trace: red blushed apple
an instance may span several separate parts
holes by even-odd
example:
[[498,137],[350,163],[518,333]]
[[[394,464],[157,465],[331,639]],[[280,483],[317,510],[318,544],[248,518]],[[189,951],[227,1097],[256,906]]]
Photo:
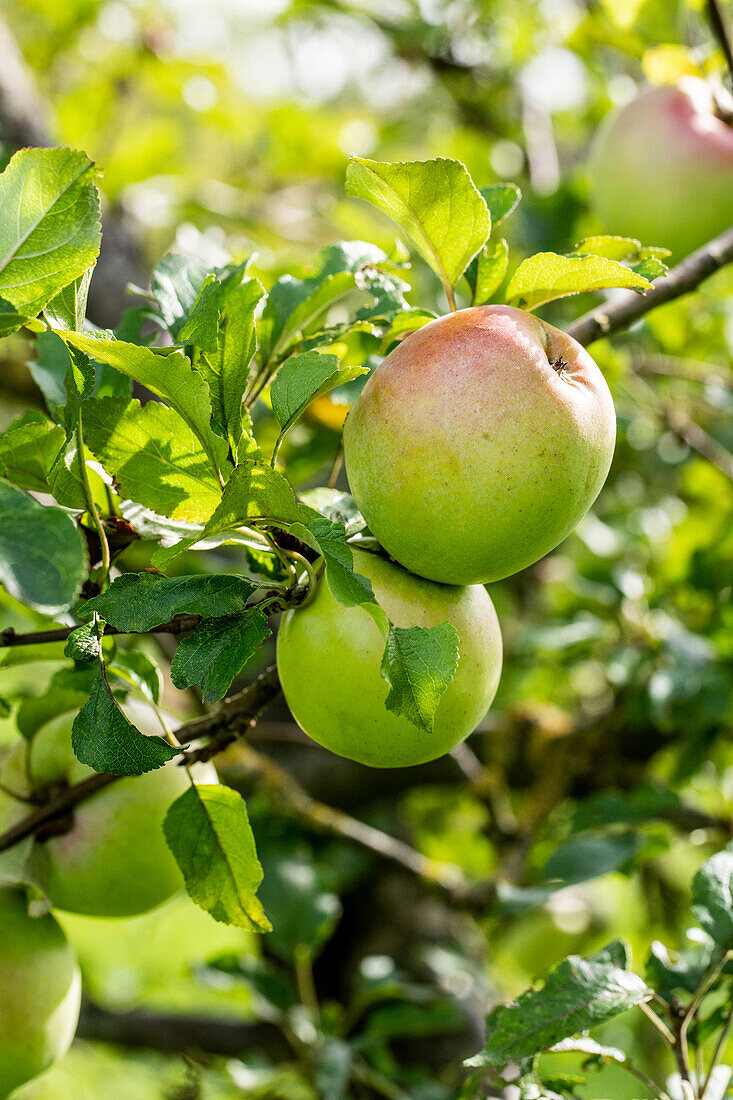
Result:
[[611,116],[599,130],[591,155],[591,199],[606,232],[638,238],[645,244],[668,247],[677,260],[733,225],[733,126],[715,113],[711,91],[705,81],[686,76],[678,84],[648,88]]
[[607,384],[591,356],[568,335],[524,311],[503,305],[461,310],[431,322],[404,340],[372,374],[348,417],[344,429],[345,461],[352,493],[372,532],[393,558],[410,571],[430,580],[459,585],[490,582],[516,573],[548,553],[571,532],[595,500],[607,476],[615,441],[615,411]]

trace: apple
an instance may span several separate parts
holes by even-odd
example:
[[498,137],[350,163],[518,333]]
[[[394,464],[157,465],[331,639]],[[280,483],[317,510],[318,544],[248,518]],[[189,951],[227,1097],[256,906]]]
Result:
[[569,336],[525,311],[505,306],[485,306],[458,311],[426,324],[396,347],[370,377],[344,424],[344,454],[351,490],[373,534],[393,558],[410,571],[433,581],[463,585],[495,581],[525,568],[552,550],[573,530],[598,495],[610,466],[615,440],[615,411],[607,384],[591,356]]
[[606,232],[638,238],[644,243],[669,248],[677,260],[727,229],[733,222],[733,126],[714,113],[714,101],[708,84],[694,77],[683,77],[678,84],[650,87],[608,118],[598,132],[591,155],[591,200]]
[[[95,916],[124,917],[142,913],[162,903],[183,886],[183,878],[165,840],[162,825],[168,806],[190,786],[186,771],[173,762],[157,770],[117,781],[74,808],[72,819],[61,823],[60,833],[35,843],[33,858],[54,908]],[[19,740],[10,751],[0,777],[0,832],[29,813],[29,805],[6,792],[28,797],[29,791],[71,785],[94,773],[76,759],[71,746],[71,731],[74,713],[59,716],[40,728],[30,744]],[[149,709],[139,707],[130,714],[137,727],[148,733],[155,729]],[[200,765],[193,771],[197,782],[216,783],[214,765]]]
[[29,916],[24,891],[4,888],[0,890],[0,1073],[0,1098],[6,1098],[20,1085],[38,1075],[66,1053],[72,1041],[79,1017],[81,986],[79,967],[72,949],[59,925],[51,915],[33,918]]
[[282,618],[277,643],[277,662],[284,696],[296,721],[311,739],[335,753],[374,767],[397,767],[419,764],[441,756],[467,737],[487,711],[498,687],[502,658],[501,632],[492,601],[483,586],[461,587],[439,585],[414,576],[389,560],[361,550],[354,550],[354,568],[371,581],[376,600],[397,627],[432,626],[449,621],[457,630],[459,641],[458,669],[439,702],[432,734],[416,728],[409,720],[386,709],[385,702],[389,688],[380,671],[384,647],[383,635],[369,611],[361,606],[345,607],[336,601],[324,579],[319,582],[316,596],[308,606],[288,611]]

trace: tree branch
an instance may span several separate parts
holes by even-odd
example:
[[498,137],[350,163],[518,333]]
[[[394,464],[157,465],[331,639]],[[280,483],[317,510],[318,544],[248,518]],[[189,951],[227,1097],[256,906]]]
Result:
[[293,1055],[283,1034],[274,1023],[260,1022],[253,1023],[214,1016],[185,1013],[169,1013],[137,1010],[124,1012],[108,1010],[86,1001],[83,1006],[77,1032],[77,1037],[133,1048],[140,1048],[170,1053],[202,1052],[225,1057],[236,1057],[248,1051],[266,1052],[276,1063],[287,1060]]
[[[0,648],[39,644],[61,641],[65,641],[78,626],[70,626],[37,632],[23,633],[16,633],[12,627],[7,628],[0,632]],[[201,615],[182,614],[176,616],[168,622],[159,625],[148,631],[142,632],[123,631],[109,625],[105,627],[104,636],[137,633],[141,636],[149,634],[171,634],[176,635],[193,630],[201,620]]]
[[567,328],[567,333],[583,345],[588,345],[599,339],[629,327],[652,309],[691,291],[722,267],[733,260],[733,228],[731,228],[687,257],[667,273],[654,281],[652,288],[643,295],[632,291],[621,295],[617,299],[582,316]]
[[457,866],[429,859],[404,842],[345,813],[312,798],[291,774],[264,754],[243,743],[238,750],[237,765],[258,787],[262,787],[279,810],[319,833],[324,833],[347,840],[414,875],[427,885],[438,890],[456,907],[483,912],[496,898],[496,884],[492,881],[472,883]]
[[[198,760],[209,759],[252,725],[257,717],[279,692],[279,682],[276,670],[272,667],[241,692],[226,701],[219,711],[184,724],[176,732],[176,737],[184,745],[203,736],[212,736],[216,747],[209,751],[210,746],[183,755],[182,763],[192,763]],[[57,794],[42,806],[14,824],[0,836],[0,852],[7,850],[29,836],[36,834],[89,798],[122,777],[103,773],[96,773]]]

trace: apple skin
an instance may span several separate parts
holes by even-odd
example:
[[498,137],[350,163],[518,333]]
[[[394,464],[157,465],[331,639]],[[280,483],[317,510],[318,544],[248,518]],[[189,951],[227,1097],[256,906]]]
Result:
[[284,696],[299,726],[317,743],[337,754],[374,767],[400,767],[424,763],[448,752],[472,732],[494,699],[501,672],[502,646],[500,627],[491,599],[484,588],[438,585],[414,576],[388,560],[357,549],[353,552],[355,570],[370,579],[377,601],[396,626],[432,626],[448,621],[458,630],[460,659],[457,671],[438,704],[433,733],[427,733],[384,707],[389,688],[380,671],[385,641],[371,614],[363,606],[345,607],[336,601],[324,579],[320,580],[314,601],[305,608],[291,610],[282,617],[277,644],[277,663]]
[[344,454],[351,490],[373,534],[395,560],[412,572],[437,582],[462,585],[491,582],[515,573],[543,557],[569,535],[597,497],[607,475],[615,443],[615,411],[606,382],[590,355],[573,338],[524,311],[504,305],[463,309],[429,323],[399,343],[370,377],[347,419],[344,430]]
[[[183,886],[183,878],[163,836],[163,821],[169,805],[190,786],[185,770],[172,763],[154,771],[116,781],[75,808],[72,829],[35,844],[33,858],[44,881],[50,901],[55,908],[93,916],[124,917],[140,914],[164,902]],[[95,773],[76,759],[71,746],[71,731],[74,713],[59,715],[40,729],[30,745],[30,768],[36,789],[57,784],[72,785]],[[18,741],[10,751],[0,777],[4,788],[22,795],[30,793],[25,770],[26,741]],[[0,791],[0,832],[28,813],[28,805]],[[214,765],[198,765],[194,772],[197,782],[214,784],[217,780]],[[130,708],[131,719],[145,732],[146,717],[151,731],[150,710]]]
[[80,971],[73,951],[58,923],[51,915],[34,918],[28,916],[26,895],[20,890],[4,888],[0,890],[0,1058],[0,1098],[6,1098],[20,1085],[38,1075],[66,1053],[73,1039],[79,1016],[81,989]]
[[670,248],[676,261],[727,229],[733,222],[733,127],[714,115],[711,93],[704,81],[686,76],[677,84],[648,88],[619,110],[612,113],[599,130],[591,154],[591,200],[606,232],[638,238],[645,244]]

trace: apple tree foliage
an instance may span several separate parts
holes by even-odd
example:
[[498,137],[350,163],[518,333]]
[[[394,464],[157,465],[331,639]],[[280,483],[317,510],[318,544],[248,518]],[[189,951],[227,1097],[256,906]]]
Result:
[[[410,303],[410,271],[403,242],[388,252],[362,240],[326,244],[303,275],[283,274],[266,290],[245,261],[212,266],[178,251],[163,256],[139,305],[129,309],[113,332],[86,322],[87,297],[100,244],[98,170],[85,154],[67,149],[30,149],[15,154],[0,178],[0,330],[5,337],[22,329],[35,341],[34,376],[47,410],[23,413],[0,437],[0,578],[9,596],[34,614],[39,628],[68,627],[66,640],[8,648],[8,664],[49,656],[62,662],[43,701],[16,700],[18,730],[29,740],[51,712],[74,708],[73,747],[78,759],[100,773],[133,777],[186,757],[187,749],[162,720],[160,736],[144,736],[125,713],[125,701],[136,695],[158,705],[161,677],[153,659],[120,640],[188,622],[169,666],[173,685],[213,705],[229,697],[239,676],[258,666],[273,614],[307,601],[320,573],[340,604],[367,606],[383,632],[390,708],[427,731],[456,666],[457,638],[446,625],[400,631],[377,606],[368,581],[353,569],[351,545],[362,538],[363,524],[349,497],[327,487],[301,492],[279,461],[281,449],[315,405],[335,389],[357,386],[370,367],[348,353],[353,336],[367,334],[379,359],[398,339],[436,316],[434,310]],[[729,990],[733,860],[727,850],[706,863],[694,881],[694,908],[703,931],[694,953],[680,962],[654,944],[644,979],[632,973],[627,948],[617,940],[587,958],[571,955],[548,974],[544,985],[489,1013],[485,1047],[469,1061],[468,1089],[481,1089],[486,1075],[514,1068],[524,1097],[573,1095],[573,1081],[545,1071],[544,1053],[581,1053],[587,1069],[613,1062],[640,1074],[624,1053],[586,1034],[621,1013],[657,1002],[656,1027],[674,1050],[683,1082],[690,1083],[689,1046],[730,1027],[730,1015],[717,1009],[703,1019],[709,996]],[[478,188],[462,163],[451,159],[390,163],[352,157],[345,189],[396,222],[402,241],[436,273],[450,307],[498,301],[533,309],[570,295],[618,287],[644,291],[665,270],[663,250],[631,239],[588,237],[567,253],[537,252],[509,271],[509,246],[496,231],[521,198],[510,183]],[[169,808],[164,831],[193,901],[221,922],[282,938],[281,952],[299,961],[288,938],[287,887],[263,872],[247,808],[239,793],[224,784],[190,789]],[[597,869],[617,870],[636,854],[634,806],[591,805],[609,832],[571,835],[549,856],[536,890],[499,891],[493,901],[502,913],[526,909],[571,881],[585,858]],[[320,915],[307,939],[314,954],[335,913],[316,887],[300,911],[306,921]],[[335,1025],[318,1057],[333,1056],[347,1080],[356,1067],[343,1020]],[[149,563],[135,571],[124,551],[143,538],[156,544]],[[583,642],[596,627],[580,618],[561,647]],[[213,569],[179,572],[193,551],[210,555]],[[267,995],[285,1019],[290,994],[268,988]],[[233,980],[254,980],[241,966],[222,963]],[[652,814],[653,793],[637,809],[639,821]],[[257,432],[262,415],[275,418],[275,432]],[[720,1047],[706,1071],[719,1073]],[[557,645],[548,626],[541,646]]]

